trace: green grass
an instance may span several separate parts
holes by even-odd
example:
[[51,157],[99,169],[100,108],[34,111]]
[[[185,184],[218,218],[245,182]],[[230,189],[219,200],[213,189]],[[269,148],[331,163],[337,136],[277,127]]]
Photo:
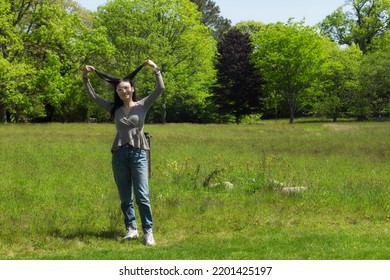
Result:
[[[269,121],[254,125],[197,125],[185,124],[147,125],[146,129],[152,136],[152,174],[150,183],[157,247],[146,248],[140,241],[121,242],[124,230],[117,191],[112,177],[110,148],[116,130],[112,124],[40,124],[0,125],[0,259],[180,259],[197,260],[226,259],[276,259],[281,260],[300,259],[390,259],[390,122],[299,123],[291,125],[278,121]],[[281,183],[294,187],[303,186],[308,190],[298,194],[285,194],[280,191]],[[231,189],[224,188],[224,182],[230,182],[235,186]]]

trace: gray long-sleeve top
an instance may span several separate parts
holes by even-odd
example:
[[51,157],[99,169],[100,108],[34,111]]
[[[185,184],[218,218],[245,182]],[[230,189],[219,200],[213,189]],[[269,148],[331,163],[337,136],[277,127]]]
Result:
[[[140,149],[149,150],[150,148],[148,143],[144,134],[144,125],[147,112],[160,95],[165,88],[161,73],[158,69],[155,70],[156,80],[156,86],[153,92],[146,97],[136,102],[131,108],[130,112],[126,116],[121,108],[120,108],[115,111],[114,117],[117,133],[112,146],[111,151],[114,152],[124,145],[129,144],[134,147]],[[110,112],[114,105],[97,94],[95,92],[88,78],[83,78],[90,99],[107,112]]]

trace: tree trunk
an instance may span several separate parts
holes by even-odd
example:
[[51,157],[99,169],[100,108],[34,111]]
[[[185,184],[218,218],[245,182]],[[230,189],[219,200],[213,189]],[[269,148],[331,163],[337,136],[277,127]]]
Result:
[[289,99],[290,118],[290,124],[293,124],[295,115],[296,105],[296,99],[295,94],[290,94]]
[[7,118],[5,106],[4,104],[0,103],[0,115],[1,123],[5,123],[7,122]]
[[294,111],[290,109],[290,119],[289,123],[292,124],[294,123]]
[[236,114],[235,116],[235,120],[236,124],[240,124],[240,119],[241,119],[239,114]]

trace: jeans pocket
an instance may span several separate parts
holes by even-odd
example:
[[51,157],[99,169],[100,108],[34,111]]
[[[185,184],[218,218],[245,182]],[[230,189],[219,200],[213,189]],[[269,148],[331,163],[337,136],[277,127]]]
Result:
[[123,159],[123,152],[122,148],[121,148],[117,150],[112,153],[112,165],[118,165],[122,163]]

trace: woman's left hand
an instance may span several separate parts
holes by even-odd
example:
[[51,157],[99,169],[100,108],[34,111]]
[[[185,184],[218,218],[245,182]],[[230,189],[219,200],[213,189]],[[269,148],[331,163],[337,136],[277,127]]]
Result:
[[149,59],[145,61],[144,64],[145,65],[147,65],[153,68],[154,69],[158,68],[157,67],[157,65],[151,60]]

